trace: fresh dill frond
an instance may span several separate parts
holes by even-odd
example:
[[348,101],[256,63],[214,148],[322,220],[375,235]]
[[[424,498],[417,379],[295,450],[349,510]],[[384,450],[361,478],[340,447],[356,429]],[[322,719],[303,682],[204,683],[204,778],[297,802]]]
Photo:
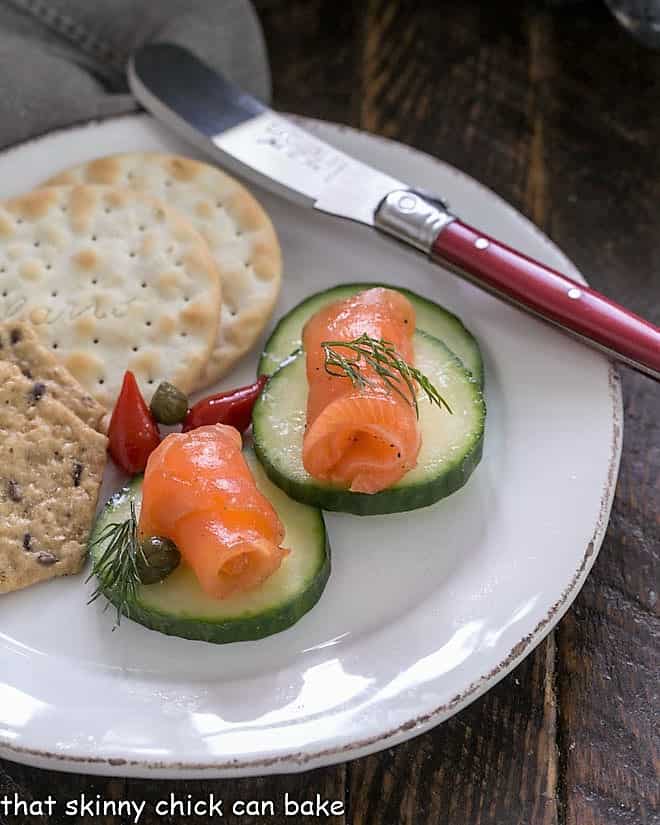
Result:
[[109,523],[91,545],[106,544],[105,549],[94,561],[92,571],[87,581],[94,577],[98,578],[98,584],[87,603],[90,604],[106,593],[112,593],[117,612],[116,617],[116,626],[120,626],[122,614],[126,613],[134,601],[141,582],[138,565],[138,555],[143,552],[139,543],[137,521],[134,502],[130,502],[130,516],[123,522]]
[[354,386],[361,389],[374,385],[374,381],[364,374],[364,366],[370,367],[389,389],[397,394],[414,407],[417,417],[419,417],[419,410],[417,398],[417,386],[425,394],[431,403],[445,408],[451,415],[452,411],[449,405],[426,375],[402,358],[392,343],[383,339],[376,339],[365,333],[352,341],[325,341],[321,343],[324,353],[324,369],[331,376],[348,378]]

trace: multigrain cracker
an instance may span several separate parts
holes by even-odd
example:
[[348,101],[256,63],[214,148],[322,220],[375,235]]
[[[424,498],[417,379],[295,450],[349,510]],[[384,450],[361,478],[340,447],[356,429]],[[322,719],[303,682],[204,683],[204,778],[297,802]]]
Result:
[[106,460],[106,438],[85,424],[60,402],[51,398],[46,384],[26,378],[16,365],[0,361],[0,593],[8,593],[48,579],[79,572],[84,560]]
[[161,380],[169,380],[186,392],[195,388],[216,339],[221,296],[218,269],[199,233],[174,210],[144,193],[110,187],[83,185],[42,189],[0,204],[0,320],[31,320],[40,340],[102,405],[110,408],[117,397],[125,370],[132,370],[148,398]]
[[280,290],[282,265],[280,247],[270,219],[255,198],[237,181],[215,167],[186,158],[155,153],[134,153],[101,158],[71,169],[52,179],[48,184],[81,183],[119,185],[146,191],[163,199],[187,217],[205,239],[221,270],[223,293],[223,301],[219,333],[201,382],[201,387],[213,383],[226,373],[236,361],[254,345],[272,313]]
[[60,363],[53,352],[41,344],[31,324],[23,321],[0,323],[0,359],[15,364],[27,378],[44,384],[50,396],[59,401],[92,428],[101,430],[101,420],[106,413],[106,409],[96,401]]

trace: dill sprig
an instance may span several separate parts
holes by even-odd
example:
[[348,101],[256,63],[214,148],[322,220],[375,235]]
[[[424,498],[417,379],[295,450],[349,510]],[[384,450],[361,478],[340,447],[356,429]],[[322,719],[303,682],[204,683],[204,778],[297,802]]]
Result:
[[429,379],[418,369],[404,360],[391,342],[381,339],[376,339],[364,332],[360,337],[350,341],[325,341],[321,343],[325,358],[324,369],[329,375],[349,378],[353,385],[361,389],[373,385],[373,381],[364,375],[364,366],[368,365],[387,387],[413,406],[418,418],[417,386],[425,394],[431,403],[445,408],[451,415],[452,411],[449,405]]
[[[124,522],[114,522],[107,525],[90,546],[107,543],[107,545],[99,557],[94,560],[92,571],[87,581],[96,576],[99,583],[89,599],[88,604],[95,602],[98,598],[106,593],[112,593],[117,612],[115,627],[120,625],[122,613],[126,613],[134,601],[141,582],[138,565],[138,554],[144,555],[139,541],[137,521],[134,502],[130,502],[130,515]],[[109,608],[109,601],[105,609]]]

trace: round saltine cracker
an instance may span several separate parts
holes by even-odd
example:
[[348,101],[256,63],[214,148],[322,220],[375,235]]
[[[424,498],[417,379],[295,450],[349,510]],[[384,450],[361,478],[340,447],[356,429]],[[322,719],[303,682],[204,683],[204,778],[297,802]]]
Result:
[[200,388],[218,380],[255,344],[272,313],[280,291],[282,263],[279,242],[269,217],[254,197],[236,180],[213,166],[186,158],[156,153],[130,153],[100,158],[64,172],[49,181],[47,185],[84,182],[92,184],[119,185],[146,191],[161,198],[185,215],[205,239],[221,270],[223,297],[219,335],[202,378]]
[[117,397],[125,370],[133,370],[148,400],[161,380],[171,381],[185,391],[194,390],[216,339],[221,298],[219,270],[202,238],[180,214],[146,193],[104,186],[78,185],[42,189],[0,203],[0,320],[26,318],[32,322],[41,340],[97,400],[109,408]]

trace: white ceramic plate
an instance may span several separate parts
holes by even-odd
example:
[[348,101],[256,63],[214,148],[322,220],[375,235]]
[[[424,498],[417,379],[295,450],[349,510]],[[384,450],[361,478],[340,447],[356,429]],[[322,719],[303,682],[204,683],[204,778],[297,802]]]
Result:
[[[38,766],[93,773],[141,776],[224,776],[296,771],[359,756],[399,743],[443,721],[496,683],[546,635],[576,597],[601,545],[614,492],[621,445],[621,399],[617,375],[605,358],[366,229],[312,213],[267,195],[262,198],[279,231],[285,258],[285,284],[277,316],[309,294],[342,281],[371,280],[402,284],[442,303],[461,316],[478,337],[485,357],[488,415],[484,460],[465,489],[432,507],[410,514],[365,518],[334,514],[326,517],[333,548],[334,571],[322,601],[292,629],[263,641],[219,647],[165,637],[126,621],[114,634],[110,615],[87,605],[83,578],[61,580],[0,599],[0,756]],[[538,230],[495,195],[443,163],[397,144],[327,124],[310,125],[330,142],[404,180],[447,194],[456,211],[484,230],[577,278],[576,269]],[[128,150],[190,151],[145,116],[131,116],[49,135],[0,155],[0,196],[26,191],[59,169],[97,155]],[[227,387],[252,380],[257,357],[251,357],[225,381]]]

